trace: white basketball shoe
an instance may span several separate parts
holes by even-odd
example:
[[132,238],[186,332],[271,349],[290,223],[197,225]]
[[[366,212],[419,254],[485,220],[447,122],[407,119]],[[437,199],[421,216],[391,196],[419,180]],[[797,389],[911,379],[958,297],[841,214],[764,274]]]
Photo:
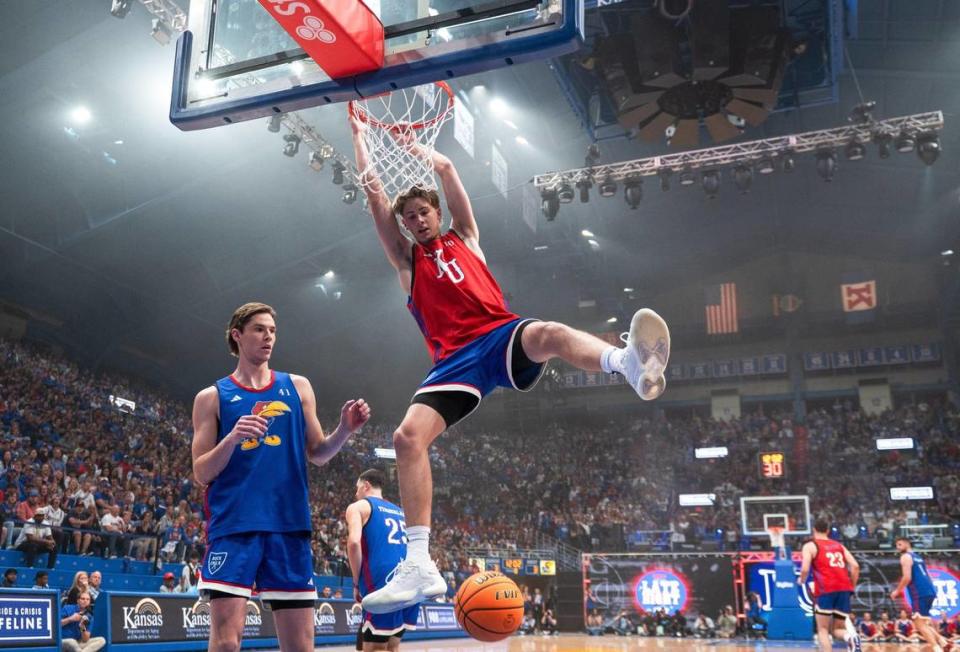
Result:
[[626,344],[622,364],[624,377],[643,400],[655,400],[665,391],[666,381],[664,374],[670,354],[670,333],[666,322],[654,311],[646,307],[637,311],[632,319],[629,332],[620,336]]
[[418,563],[409,559],[401,561],[392,573],[384,587],[365,596],[362,601],[363,610],[373,614],[382,614],[397,611],[444,594],[447,590],[447,585],[432,559],[425,563]]

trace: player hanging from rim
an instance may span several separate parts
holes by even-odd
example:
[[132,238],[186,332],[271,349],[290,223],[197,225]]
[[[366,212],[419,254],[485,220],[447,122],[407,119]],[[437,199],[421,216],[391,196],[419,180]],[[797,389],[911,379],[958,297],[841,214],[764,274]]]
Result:
[[920,555],[912,550],[912,543],[908,538],[900,536],[896,539],[895,544],[900,556],[900,562],[902,574],[900,581],[890,595],[894,601],[904,596],[905,591],[909,591],[911,614],[916,630],[923,639],[933,647],[934,652],[951,649],[953,644],[941,635],[931,621],[930,611],[936,599],[937,593],[929,575],[924,561]]
[[369,421],[370,409],[363,399],[347,401],[342,408],[337,430],[325,436],[316,414],[316,397],[308,378],[272,370],[268,366],[276,340],[275,310],[264,303],[247,303],[235,310],[226,330],[227,347],[238,360],[235,372],[199,392],[194,401],[192,454],[194,478],[205,487],[207,545],[197,589],[210,599],[209,651],[237,652],[241,647],[248,600],[256,583],[261,599],[271,607],[281,650],[303,652],[314,650],[314,604],[317,597],[310,544],[311,522],[308,491],[307,462],[322,466],[335,456],[352,434]]
[[859,577],[860,565],[843,545],[829,538],[829,522],[821,517],[815,522],[813,539],[806,542],[802,548],[802,567],[796,583],[803,587],[812,568],[815,588],[814,609],[820,648],[821,652],[829,652],[832,647],[831,635],[846,642],[849,650],[859,651],[861,647],[860,638],[849,617],[851,597]]
[[[448,231],[440,230],[443,217],[438,192],[413,186],[391,203],[374,172],[361,179],[385,255],[396,271],[401,288],[408,296],[407,304],[423,334],[435,365],[418,389],[394,437],[401,499],[408,525],[408,556],[387,586],[364,597],[363,608],[372,613],[389,613],[443,593],[447,587],[428,553],[433,488],[428,449],[437,436],[475,410],[483,397],[499,386],[528,391],[538,382],[548,360],[558,357],[582,370],[622,374],[642,399],[652,400],[663,394],[670,347],[669,327],[653,310],[641,309],[633,316],[625,348],[616,347],[596,337],[563,324],[521,318],[507,309],[501,289],[486,265],[470,200],[450,159],[435,151],[429,154],[441,183],[452,224]],[[350,120],[358,169],[368,170],[369,157],[362,137],[366,126],[352,114]]]
[[[355,501],[346,508],[345,519],[348,527],[347,554],[354,582],[354,599],[361,603],[362,597],[384,586],[388,577],[407,554],[407,543],[404,514],[400,507],[384,499],[382,492],[385,481],[384,473],[377,469],[369,469],[360,474],[356,484]],[[364,613],[359,635],[363,651],[385,650],[396,651],[406,630],[416,628],[419,607],[415,605],[396,612],[381,614]]]

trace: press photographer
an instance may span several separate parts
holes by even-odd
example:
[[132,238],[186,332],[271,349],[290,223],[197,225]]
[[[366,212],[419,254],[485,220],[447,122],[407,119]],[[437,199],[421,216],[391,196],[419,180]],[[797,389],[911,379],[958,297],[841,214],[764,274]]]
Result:
[[91,637],[93,618],[90,593],[83,591],[78,595],[76,604],[69,604],[62,607],[61,611],[62,651],[67,652],[95,652],[103,647],[107,641],[102,637]]

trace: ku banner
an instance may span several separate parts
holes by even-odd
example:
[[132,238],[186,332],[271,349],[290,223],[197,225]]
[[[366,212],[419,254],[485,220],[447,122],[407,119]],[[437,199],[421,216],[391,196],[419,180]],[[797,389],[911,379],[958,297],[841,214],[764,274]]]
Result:
[[877,283],[872,274],[860,272],[843,274],[840,289],[842,310],[845,314],[847,323],[853,324],[873,321],[878,306]]

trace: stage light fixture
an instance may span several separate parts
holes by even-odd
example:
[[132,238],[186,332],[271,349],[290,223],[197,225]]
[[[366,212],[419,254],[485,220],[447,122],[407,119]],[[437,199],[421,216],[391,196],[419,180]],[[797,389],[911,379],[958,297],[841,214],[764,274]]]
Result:
[[695,175],[691,169],[687,168],[680,173],[680,186],[688,186],[693,185],[696,181]]
[[934,132],[926,132],[919,135],[916,140],[918,157],[928,166],[933,165],[939,156],[941,147],[938,135]]
[[876,106],[876,101],[868,101],[854,106],[849,115],[849,121],[856,124],[869,124],[874,121],[872,113],[873,110]]
[[626,179],[624,186],[624,197],[625,201],[632,210],[636,210],[642,199],[642,179],[638,176],[633,176]]
[[891,153],[891,145],[894,137],[888,133],[878,133],[874,135],[874,139],[878,147],[879,158],[886,159],[890,157]]
[[581,203],[587,203],[589,200],[589,192],[593,184],[592,178],[585,176],[577,180],[576,185]]
[[911,133],[904,129],[900,133],[896,138],[894,144],[898,152],[903,153],[908,153],[913,151],[915,147],[915,139]]
[[541,208],[544,215],[548,221],[554,221],[559,210],[560,203],[557,190],[553,188],[548,189],[544,188],[541,193]]
[[719,191],[720,185],[720,175],[718,170],[707,170],[702,173],[701,181],[703,189],[707,196],[707,197],[711,199],[716,197]]
[[340,160],[335,160],[332,165],[332,170],[333,174],[332,181],[335,185],[342,185],[344,182],[344,173],[346,168]]
[[270,119],[268,123],[268,131],[274,133],[278,133],[281,127],[282,115],[280,114],[274,114]]
[[585,156],[585,167],[593,167],[598,163],[601,157],[599,146],[597,143],[593,143],[588,146]]
[[734,171],[734,177],[735,185],[742,194],[748,193],[752,184],[753,178],[753,172],[750,166],[743,164],[735,166]]
[[598,190],[601,197],[607,198],[615,196],[617,192],[617,182],[609,173],[598,186]]
[[816,157],[816,168],[818,173],[824,181],[831,182],[834,176],[837,166],[836,153],[831,149],[824,149],[817,152]]
[[309,160],[309,165],[313,170],[318,172],[322,170],[325,160],[318,152],[314,151],[310,153]]
[[112,0],[110,12],[112,16],[122,19],[125,18],[133,4],[133,0]]
[[768,156],[765,156],[758,161],[757,166],[757,171],[762,175],[767,175],[773,173],[775,169],[774,163],[772,158]]
[[794,171],[796,165],[794,152],[791,150],[785,150],[781,155],[783,172],[790,173]]
[[173,37],[174,33],[173,27],[164,20],[159,18],[154,18],[152,21],[151,35],[160,45],[167,45]]
[[573,201],[575,194],[573,188],[568,181],[563,181],[557,189],[557,193],[560,203],[565,204],[571,203]]
[[670,188],[670,183],[672,172],[669,168],[663,168],[658,172],[658,176],[660,180],[660,186],[662,191],[668,191]]
[[358,189],[354,183],[351,182],[343,186],[344,192],[342,198],[343,203],[348,204],[352,204],[356,202]]
[[286,144],[283,149],[283,155],[290,157],[294,157],[299,151],[301,140],[301,138],[295,134],[286,134],[282,137]]
[[853,161],[861,160],[865,157],[866,149],[864,145],[858,138],[854,137],[848,143],[845,148],[845,155],[847,159]]

